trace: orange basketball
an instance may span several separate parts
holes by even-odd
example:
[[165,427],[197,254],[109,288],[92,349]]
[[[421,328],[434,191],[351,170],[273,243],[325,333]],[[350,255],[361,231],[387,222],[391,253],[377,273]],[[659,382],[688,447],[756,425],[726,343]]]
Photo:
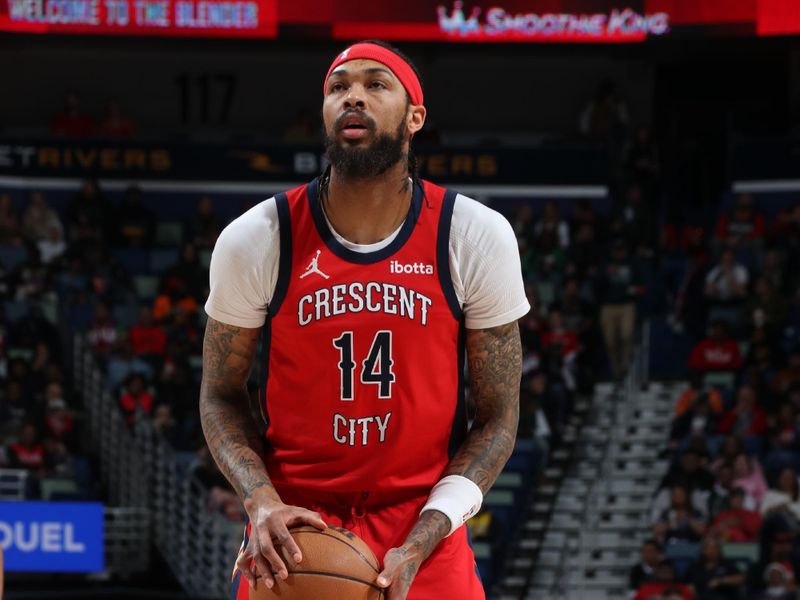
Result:
[[308,525],[289,529],[304,557],[299,565],[293,566],[284,558],[289,574],[286,580],[276,579],[276,585],[270,590],[259,577],[256,590],[250,589],[250,600],[379,600],[385,597],[383,591],[375,582],[380,571],[378,559],[364,541],[347,529],[329,526],[326,530],[319,530]]

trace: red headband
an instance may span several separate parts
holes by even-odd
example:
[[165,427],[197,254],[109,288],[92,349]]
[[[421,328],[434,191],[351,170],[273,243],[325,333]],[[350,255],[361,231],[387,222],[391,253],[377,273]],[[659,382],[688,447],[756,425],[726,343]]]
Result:
[[412,104],[417,105],[423,104],[423,93],[419,79],[408,62],[392,51],[376,44],[368,43],[361,43],[351,46],[337,56],[331,65],[325,78],[322,94],[326,93],[328,79],[335,68],[348,61],[359,59],[367,59],[376,61],[388,67],[401,83],[409,95]]

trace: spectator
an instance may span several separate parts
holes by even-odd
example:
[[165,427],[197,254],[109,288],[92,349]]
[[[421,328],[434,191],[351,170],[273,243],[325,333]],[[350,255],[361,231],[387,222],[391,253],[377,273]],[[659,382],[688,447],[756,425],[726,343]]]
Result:
[[134,354],[141,357],[152,361],[163,358],[166,348],[167,339],[165,330],[161,326],[157,324],[153,318],[152,310],[147,306],[141,306],[139,312],[139,318],[138,322],[130,327],[128,334],[128,339]]
[[0,245],[19,245],[22,240],[21,230],[18,216],[10,196],[8,193],[0,193]]
[[698,508],[701,512],[705,511],[707,500],[707,494],[714,484],[714,478],[706,468],[704,462],[704,458],[696,448],[690,447],[682,453],[680,461],[673,462],[659,484],[659,490],[654,498],[651,513],[652,520],[657,520],[670,505],[672,496],[672,488],[676,486],[682,486],[687,488],[691,494],[690,503]]
[[688,579],[692,584],[699,600],[739,600],[739,587],[745,582],[745,575],[739,571],[732,562],[722,557],[719,541],[711,535],[703,539],[699,558],[691,568],[689,574]]
[[75,476],[74,457],[64,443],[54,438],[46,438],[43,443],[45,458],[45,475],[50,476],[71,478]]
[[153,411],[154,395],[146,386],[145,380],[143,376],[137,373],[132,373],[126,380],[123,388],[120,393],[119,402],[125,421],[129,426],[134,424],[137,409],[141,409],[146,415],[151,415]]
[[142,193],[140,188],[136,185],[128,187],[125,193],[125,198],[116,215],[117,241],[120,246],[129,247],[149,247],[152,243],[155,230],[155,220],[152,212],[144,206],[142,199]]
[[673,421],[670,433],[670,448],[677,448],[680,442],[691,437],[699,437],[703,438],[713,435],[718,431],[720,414],[713,411],[709,396],[705,394],[699,394],[695,398],[691,408],[687,410],[679,417]]
[[737,342],[729,336],[727,326],[724,321],[713,321],[709,329],[709,334],[694,346],[689,357],[689,367],[699,372],[716,371],[733,371],[739,369],[742,365],[742,360]]
[[133,137],[136,129],[134,122],[128,117],[123,114],[118,99],[112,98],[106,102],[105,115],[98,127],[98,137],[114,139],[127,139]]
[[212,248],[221,230],[221,225],[214,212],[214,207],[212,199],[206,195],[198,203],[196,211],[191,223],[191,239],[199,248]]
[[674,416],[677,418],[693,408],[699,398],[704,397],[707,399],[711,411],[715,414],[721,415],[723,411],[723,406],[722,397],[719,391],[712,387],[704,386],[702,374],[698,372],[691,372],[689,379],[689,388],[683,391],[680,395],[676,403]]
[[70,239],[74,242],[103,242],[109,239],[109,233],[113,224],[113,210],[111,204],[101,191],[96,181],[88,178],[83,183],[80,190],[69,203],[66,210],[67,222]]
[[800,493],[798,489],[798,482],[797,475],[794,469],[790,467],[785,467],[780,472],[776,480],[774,488],[770,488],[763,497],[760,510],[762,515],[780,515],[790,524],[800,527]]
[[163,322],[168,324],[175,320],[180,314],[192,314],[196,313],[199,307],[197,300],[192,296],[186,288],[186,282],[179,278],[175,277],[166,279],[164,286],[164,290],[155,299],[152,311],[153,317],[159,322]]
[[757,542],[762,522],[760,514],[756,511],[745,508],[746,492],[741,488],[734,488],[729,495],[728,508],[718,511],[711,525],[709,533],[718,537],[725,542],[750,543]]
[[185,288],[186,292],[199,302],[203,302],[208,295],[208,283],[209,277],[208,270],[200,264],[197,248],[194,243],[188,242],[182,245],[177,263],[166,271],[164,278],[165,287],[170,287],[178,282]]
[[71,138],[83,138],[90,137],[93,133],[94,129],[94,125],[91,119],[83,114],[80,109],[80,99],[76,92],[70,91],[65,96],[63,112],[56,114],[53,118],[51,124],[51,134],[55,136]]
[[641,187],[648,202],[652,204],[657,194],[657,182],[660,170],[658,151],[656,146],[652,139],[651,130],[648,126],[642,125],[636,129],[635,136],[626,149],[625,156],[625,167],[629,180]]
[[558,207],[554,201],[548,201],[543,208],[541,217],[535,225],[533,229],[534,242],[538,241],[543,234],[549,233],[555,236],[559,248],[566,249],[570,246],[569,231],[569,227],[566,221],[562,220],[559,214]]
[[611,258],[606,265],[598,286],[598,295],[601,306],[600,318],[613,376],[616,381],[621,381],[629,363],[632,351],[636,311],[635,299],[643,292],[638,270],[628,257],[625,243],[618,240],[612,246]]
[[788,306],[782,295],[772,288],[765,277],[758,277],[754,285],[754,292],[744,305],[744,318],[750,330],[763,327],[770,331],[775,331],[783,325],[788,315]]
[[183,431],[173,416],[171,406],[165,403],[160,403],[155,408],[153,412],[153,424],[157,432],[176,450],[189,450],[186,438]]
[[126,342],[121,342],[119,353],[111,357],[108,363],[107,373],[109,386],[113,389],[117,389],[131,374],[140,374],[149,381],[153,379],[153,368],[145,361],[134,354],[130,344]]
[[773,562],[768,565],[764,572],[764,580],[766,583],[766,588],[763,593],[757,596],[757,600],[796,600],[797,596],[797,588],[792,571],[785,564],[778,562]]
[[733,461],[734,477],[734,487],[740,487],[750,496],[754,499],[756,505],[760,506],[764,496],[768,490],[761,466],[757,460],[745,454],[741,454]]
[[696,542],[706,533],[706,525],[702,513],[691,504],[688,487],[677,485],[671,488],[670,495],[670,507],[662,513],[660,517],[653,527],[653,536],[663,544],[678,542]]
[[719,240],[735,245],[739,243],[764,239],[764,219],[763,215],[754,211],[753,206],[753,200],[750,194],[744,193],[737,197],[733,210],[722,214],[718,220],[715,229],[715,237]]
[[605,142],[624,139],[629,122],[628,106],[619,98],[615,83],[609,79],[604,79],[598,86],[594,96],[581,113],[579,123],[579,130],[582,135],[592,140]]
[[45,238],[36,242],[36,247],[38,250],[41,263],[45,265],[50,265],[64,254],[68,248],[63,238],[63,231],[60,225],[51,225]]
[[52,382],[47,385],[45,393],[47,412],[45,418],[45,431],[48,437],[64,442],[71,447],[75,445],[73,438],[75,424],[73,415],[68,409],[64,397],[63,389],[61,384],[57,382]]
[[63,238],[63,227],[60,218],[54,209],[48,205],[44,195],[41,191],[32,191],[29,195],[28,205],[23,213],[22,222],[23,234],[26,239],[32,242],[37,242],[50,239],[52,227],[58,229]]
[[649,600],[664,599],[675,600],[679,599],[686,600],[694,600],[694,595],[691,589],[685,584],[676,582],[674,567],[668,561],[664,561],[655,569],[655,573],[652,580],[642,585],[637,591],[633,600]]
[[120,339],[118,327],[110,312],[108,305],[103,302],[97,302],[95,306],[94,316],[86,335],[89,344],[96,357],[105,363],[109,356],[116,348]]
[[229,483],[219,469],[206,446],[202,445],[197,451],[197,459],[190,472],[209,492],[209,511],[220,512],[232,521],[241,521],[243,517],[241,502],[231,488]]
[[45,458],[43,445],[38,439],[38,431],[36,426],[32,423],[26,423],[22,425],[17,442],[10,443],[7,450],[10,468],[24,469],[36,472],[41,473],[45,465]]
[[738,391],[736,405],[725,414],[719,426],[720,433],[742,436],[762,436],[766,429],[766,415],[756,401],[756,391],[752,386],[742,385]]
[[714,304],[720,306],[734,306],[740,303],[746,296],[749,277],[747,268],[738,262],[734,253],[730,248],[725,248],[720,257],[719,264],[710,270],[705,281],[705,296]]
[[773,380],[773,389],[776,394],[784,394],[793,388],[800,387],[800,346],[793,349],[789,355],[786,366],[778,371]]
[[630,248],[645,256],[650,256],[656,245],[656,220],[652,209],[645,204],[641,187],[637,184],[632,184],[627,189],[624,200],[613,212],[611,216],[610,230],[611,234],[624,239]]
[[770,417],[767,432],[770,447],[773,453],[793,457],[792,453],[800,450],[800,437],[798,433],[797,411],[791,403],[784,403],[779,406],[777,417]]
[[658,565],[662,563],[664,559],[663,554],[663,546],[655,539],[649,537],[642,545],[640,551],[640,562],[633,566],[629,571],[628,584],[629,590],[636,590],[646,583],[652,582]]

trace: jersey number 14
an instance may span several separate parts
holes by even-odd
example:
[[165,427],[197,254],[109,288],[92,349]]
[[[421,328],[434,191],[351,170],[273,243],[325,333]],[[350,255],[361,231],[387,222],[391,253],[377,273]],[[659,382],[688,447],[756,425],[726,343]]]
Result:
[[[392,385],[396,379],[392,368],[393,363],[392,354],[392,332],[387,330],[381,330],[376,333],[367,356],[362,362],[360,380],[362,384],[378,385],[378,398],[387,399],[391,398]],[[340,391],[341,389],[340,399],[344,401],[352,401],[354,397],[354,372],[357,365],[353,358],[353,332],[347,331],[332,340],[333,346],[339,350],[340,358],[338,364],[341,380]]]

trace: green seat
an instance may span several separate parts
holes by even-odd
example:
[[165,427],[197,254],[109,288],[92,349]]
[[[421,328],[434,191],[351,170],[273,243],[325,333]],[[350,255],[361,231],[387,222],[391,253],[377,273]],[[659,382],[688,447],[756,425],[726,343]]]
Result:
[[521,474],[512,472],[502,472],[498,477],[493,487],[508,488],[519,488],[522,484],[522,478]]
[[151,300],[155,298],[158,292],[158,288],[159,282],[158,278],[151,276],[135,276],[133,280],[137,296],[140,299]]
[[74,481],[70,479],[56,478],[44,478],[40,480],[40,490],[42,499],[47,500],[51,500],[55,494],[73,496],[79,493],[78,487]]
[[483,504],[486,506],[512,506],[514,503],[514,496],[512,491],[506,490],[500,490],[492,489],[485,496]]
[[732,560],[745,560],[751,563],[755,563],[759,558],[759,547],[757,543],[727,543],[722,546],[722,553],[725,558]]
[[183,241],[183,225],[179,222],[169,222],[165,221],[156,223],[155,241],[157,245],[164,246],[180,246]]
[[549,282],[540,282],[536,284],[536,299],[539,305],[551,305],[555,299],[555,288],[553,284]]
[[212,251],[207,249],[199,250],[198,257],[200,265],[207,269],[209,268],[211,260]]
[[476,559],[491,559],[491,547],[489,543],[485,542],[475,542],[471,545]]
[[705,374],[704,379],[704,384],[707,386],[730,389],[734,387],[735,381],[735,372],[721,371],[719,372],[710,372]]

